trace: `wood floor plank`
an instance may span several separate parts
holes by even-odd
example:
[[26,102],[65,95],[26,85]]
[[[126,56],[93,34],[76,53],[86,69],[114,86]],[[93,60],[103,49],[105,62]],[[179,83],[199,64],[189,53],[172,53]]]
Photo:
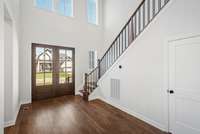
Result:
[[165,133],[156,128],[155,128],[148,124],[134,117],[99,100],[97,100],[90,102],[84,102],[80,96],[66,96],[62,97],[34,102],[32,104],[28,105],[22,107],[18,116],[17,122],[15,126],[6,128],[5,130],[5,134],[165,134]]

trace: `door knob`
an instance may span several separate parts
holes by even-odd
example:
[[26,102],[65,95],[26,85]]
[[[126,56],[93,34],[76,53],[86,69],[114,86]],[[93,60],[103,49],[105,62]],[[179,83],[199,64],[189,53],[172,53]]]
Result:
[[174,94],[174,90],[168,90],[169,95],[170,94]]

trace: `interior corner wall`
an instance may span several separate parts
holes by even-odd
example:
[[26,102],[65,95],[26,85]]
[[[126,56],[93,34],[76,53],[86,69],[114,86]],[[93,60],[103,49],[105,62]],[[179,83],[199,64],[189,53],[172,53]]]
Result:
[[[165,54],[168,39],[170,39],[182,36],[183,37],[199,35],[200,33],[200,13],[199,15],[200,10],[199,6],[200,2],[199,0],[171,0],[168,4],[158,15],[136,40],[132,44],[114,65],[101,79],[98,84],[100,88],[101,94],[101,98],[111,104],[153,125],[163,130],[168,131],[168,113],[167,90],[168,88],[167,77],[168,72],[167,67],[167,58]],[[120,100],[113,99],[110,95],[111,91],[110,86],[110,80],[114,78],[115,79],[120,79],[121,84],[120,91]],[[107,12],[103,13],[108,15],[106,18],[112,18],[107,23],[108,19],[104,22],[109,26],[109,29],[115,29],[113,30],[107,30],[108,39],[111,37],[116,36],[115,24],[117,18],[111,17],[112,12]],[[105,0],[107,1],[111,1],[114,3],[110,3],[107,8],[115,8],[116,0]],[[113,14],[120,14],[121,10],[125,10],[122,4],[118,13],[117,9]],[[122,69],[119,69],[119,65],[122,65]],[[119,19],[121,19],[119,15]]]
[[4,79],[3,77],[4,83],[4,127],[10,126],[15,124],[20,105],[19,86],[19,51],[18,47],[19,43],[19,25],[18,27],[19,21],[19,2],[18,0],[12,1],[14,0],[4,0],[3,2],[4,12],[3,16],[4,26],[3,24],[4,32],[4,44],[3,42],[4,48],[4,62],[2,62],[4,66]]
[[21,91],[20,94],[22,103],[29,103],[32,101],[31,88],[32,83],[31,82],[31,43],[37,43],[53,45],[71,47],[75,48],[75,92],[78,93],[83,87],[83,80],[84,73],[88,72],[89,66],[89,59],[88,54],[89,50],[95,50],[99,51],[99,48],[103,45],[102,40],[103,36],[102,31],[102,0],[99,0],[100,4],[100,9],[99,15],[100,19],[100,23],[98,26],[91,24],[87,23],[87,11],[86,6],[87,8],[86,0],[74,0],[74,17],[70,17],[59,15],[58,13],[37,8],[34,4],[34,0],[21,0],[20,9],[21,7],[21,25],[20,60],[20,87]]
[[5,111],[4,116],[4,120],[5,124],[9,124],[7,123],[13,120],[13,86],[13,69],[12,71],[13,65],[13,55],[12,51],[13,47],[13,29],[12,22],[9,18],[5,17],[4,22],[4,56],[4,78],[5,82],[4,87],[5,88],[4,95],[4,103],[5,103],[4,107]]
[[4,64],[1,63],[4,63],[4,26],[3,28],[4,24],[4,13],[3,4],[3,0],[0,0],[0,30],[1,28],[0,33],[0,134],[1,134],[5,133],[3,132],[4,128]]

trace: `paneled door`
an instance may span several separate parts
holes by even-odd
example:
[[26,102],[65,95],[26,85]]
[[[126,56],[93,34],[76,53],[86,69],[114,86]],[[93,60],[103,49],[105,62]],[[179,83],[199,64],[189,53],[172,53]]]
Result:
[[75,52],[74,48],[47,45],[37,44],[32,44],[32,99],[35,100],[45,99],[59,96],[68,95],[72,95],[74,94],[75,84]]
[[170,42],[169,51],[169,81],[170,91],[169,89],[170,97],[170,111],[170,117],[170,131],[174,134],[200,134],[200,37],[190,37],[192,38],[178,40]]

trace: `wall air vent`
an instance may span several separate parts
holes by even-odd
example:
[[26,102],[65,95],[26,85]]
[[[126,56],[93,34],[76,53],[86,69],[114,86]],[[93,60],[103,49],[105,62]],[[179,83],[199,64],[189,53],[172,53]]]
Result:
[[111,79],[111,94],[110,92],[111,98],[115,99],[120,100],[120,80],[118,79]]

